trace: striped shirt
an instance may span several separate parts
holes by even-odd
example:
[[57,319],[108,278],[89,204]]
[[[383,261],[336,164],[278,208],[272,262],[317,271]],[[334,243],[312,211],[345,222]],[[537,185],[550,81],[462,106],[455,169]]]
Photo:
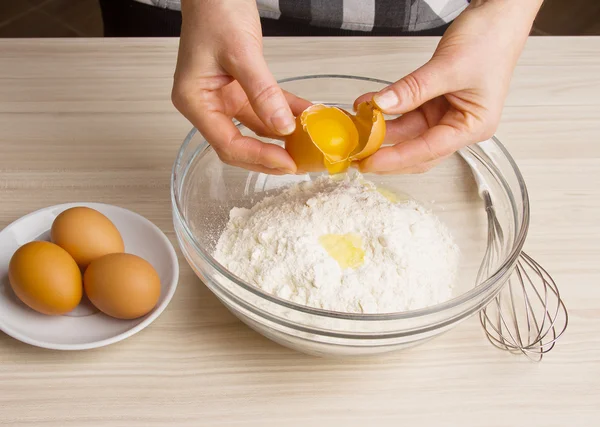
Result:
[[[470,0],[257,0],[258,9],[261,17],[271,19],[286,20],[305,23],[316,26],[338,29],[369,32],[375,29],[385,29],[405,31],[421,31],[440,27],[453,20],[467,7]],[[153,6],[177,10],[181,9],[180,0],[136,0]]]

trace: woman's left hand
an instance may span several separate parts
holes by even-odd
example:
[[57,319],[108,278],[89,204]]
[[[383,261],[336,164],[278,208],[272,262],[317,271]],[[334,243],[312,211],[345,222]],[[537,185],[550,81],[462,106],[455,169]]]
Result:
[[384,147],[358,164],[361,171],[379,173],[417,173],[426,171],[460,148],[490,138],[495,131],[498,124],[514,68],[530,31],[532,23],[541,4],[541,0],[474,0],[468,8],[453,22],[444,35],[430,61],[409,75],[377,93],[366,94],[357,99],[356,104],[372,98],[379,108],[388,114],[402,114],[399,118],[388,121],[386,142],[395,145]]

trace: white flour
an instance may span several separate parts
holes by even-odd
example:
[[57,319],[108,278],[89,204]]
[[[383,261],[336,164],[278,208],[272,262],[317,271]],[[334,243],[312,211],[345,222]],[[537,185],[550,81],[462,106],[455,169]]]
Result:
[[[458,264],[459,251],[447,229],[434,215],[412,201],[391,202],[371,184],[358,176],[340,181],[323,176],[315,181],[292,186],[276,196],[266,198],[250,209],[232,208],[226,229],[220,237],[214,254],[215,258],[240,278],[278,297],[301,304],[333,311],[357,313],[376,313],[395,312],[423,308],[449,299]],[[357,267],[343,269],[321,244],[319,238],[325,234],[347,235],[360,236],[365,260]]]

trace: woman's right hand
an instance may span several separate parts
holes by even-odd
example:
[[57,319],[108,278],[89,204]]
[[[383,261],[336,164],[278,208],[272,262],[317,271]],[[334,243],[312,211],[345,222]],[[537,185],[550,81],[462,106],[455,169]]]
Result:
[[232,121],[233,116],[260,136],[281,137],[292,133],[295,128],[294,114],[298,114],[308,106],[309,102],[282,91],[268,68],[263,56],[261,27],[255,0],[182,0],[183,22],[172,96],[173,104],[202,134],[216,151],[221,160],[229,164],[251,170],[273,174],[296,173],[296,164],[282,147],[242,135]]

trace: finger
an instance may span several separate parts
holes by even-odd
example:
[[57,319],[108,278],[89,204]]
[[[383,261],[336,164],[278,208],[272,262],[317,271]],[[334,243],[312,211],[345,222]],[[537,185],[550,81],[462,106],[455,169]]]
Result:
[[179,102],[179,108],[182,113],[201,133],[216,151],[220,158],[227,163],[244,163],[264,166],[271,169],[279,169],[295,173],[296,165],[285,149],[277,145],[265,143],[250,137],[243,136],[228,116],[223,113],[224,106],[216,92],[205,92],[199,95],[186,93],[186,100]]
[[445,97],[437,97],[432,100],[427,102],[417,109],[404,114],[398,118],[386,122],[386,136],[384,144],[394,144],[415,138],[423,133],[429,128],[434,126],[440,122],[448,110],[449,105]]
[[295,128],[295,119],[287,100],[268,67],[261,52],[252,49],[248,49],[229,57],[225,58],[225,68],[240,84],[246,94],[254,112],[266,126],[274,132],[281,135],[287,135],[293,132]]
[[254,164],[238,162],[231,162],[230,165],[236,167],[242,168],[251,171],[272,175],[284,175],[292,173],[291,171],[280,169],[274,169],[265,167],[265,166]]
[[427,162],[402,169],[392,171],[382,172],[376,173],[381,175],[402,174],[420,174],[425,173],[437,166],[445,160],[448,156],[446,157]]
[[249,103],[246,103],[242,108],[234,117],[246,127],[250,129],[257,135],[263,137],[278,137],[279,135],[274,132],[268,127],[264,124],[256,114]]
[[[230,120],[226,120],[237,132],[223,144],[217,143],[212,144],[220,158],[226,163],[231,164],[238,164],[242,163],[252,165],[263,166],[269,169],[278,169],[290,173],[296,173],[296,165],[285,149],[275,144],[262,142],[252,137],[241,135]],[[213,122],[218,126],[216,121]]]
[[404,169],[444,157],[449,155],[463,146],[476,142],[469,134],[447,124],[440,123],[440,124],[429,129],[417,137],[400,143],[390,147],[386,147],[382,148],[372,155],[361,162],[360,166],[361,172],[390,172]]
[[283,91],[287,101],[294,116],[298,116],[307,108],[313,104],[313,103],[303,98],[297,96],[287,91]]
[[353,110],[357,112],[358,105],[361,103],[365,102],[372,101],[373,95],[374,95],[378,92],[369,92],[360,96],[354,101],[353,106]]
[[373,101],[384,113],[391,114],[402,114],[417,108],[426,102],[434,98],[459,89],[462,77],[455,72],[452,64],[448,64],[439,60],[431,60],[417,70],[379,92],[373,95]]
[[[254,131],[257,135],[266,137],[277,138],[281,138],[281,136],[274,132],[262,122],[262,120],[257,116],[249,102],[247,97],[239,83],[237,81],[233,81],[220,89],[220,94],[224,107],[223,111],[225,115],[235,118],[248,128]],[[312,103],[289,92],[283,91],[286,99],[294,115],[298,115]]]
[[411,139],[413,139],[425,132],[429,127],[426,118],[421,110],[415,110],[401,116],[401,117],[386,122],[386,133],[384,141],[384,145],[396,144]]
[[[264,124],[256,114],[248,101],[236,112],[232,112],[231,115],[233,116],[245,126],[249,128],[259,136],[277,139],[283,139],[282,136],[274,132]],[[289,105],[294,115],[299,115],[312,103],[302,98],[298,97],[293,94],[284,91],[284,94]]]

